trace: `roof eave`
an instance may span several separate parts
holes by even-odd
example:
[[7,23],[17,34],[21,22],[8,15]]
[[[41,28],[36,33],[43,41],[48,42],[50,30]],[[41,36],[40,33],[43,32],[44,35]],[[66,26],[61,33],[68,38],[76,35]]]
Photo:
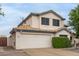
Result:
[[16,29],[14,28],[10,31],[10,35],[11,34],[14,32],[16,32]]
[[45,31],[35,30],[21,30],[17,29],[16,31],[27,32],[34,32],[45,33],[56,33],[54,32],[49,31]]

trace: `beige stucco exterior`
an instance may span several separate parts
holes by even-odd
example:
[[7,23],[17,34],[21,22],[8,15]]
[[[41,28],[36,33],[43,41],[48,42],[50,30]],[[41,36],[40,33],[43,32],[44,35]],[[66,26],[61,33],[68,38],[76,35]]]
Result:
[[57,37],[59,37],[61,35],[67,35],[70,40],[70,38],[71,34],[68,32],[64,30],[58,32],[54,35]]
[[[31,26],[31,27],[40,29],[51,30],[56,30],[60,28],[63,28],[64,26],[64,20],[62,20],[57,16],[52,13],[47,13],[49,14],[46,14],[38,16],[32,16],[28,19],[26,20],[26,24]],[[49,25],[42,25],[41,22],[41,18],[44,17],[49,18]],[[58,19],[60,22],[60,26],[53,26],[52,23],[53,23],[52,20],[54,19]]]
[[[16,49],[23,49],[36,48],[51,48],[52,46],[51,41],[53,36],[54,37],[59,37],[59,35],[68,35],[68,37],[69,39],[71,35],[70,34],[70,33],[64,30],[60,31],[57,33],[56,34],[52,33],[42,33],[28,32],[16,32],[16,36],[15,39],[11,39],[12,41],[12,46]],[[16,42],[15,46],[14,43],[14,42]]]
[[[33,28],[36,28],[41,30],[56,31],[57,31],[57,32],[53,33],[54,32],[49,33],[45,32],[47,33],[41,32],[42,33],[38,32],[18,32],[17,30],[15,34],[11,34],[11,38],[9,39],[13,42],[11,42],[11,46],[12,46],[17,49],[21,49],[32,48],[48,48],[53,47],[51,45],[51,41],[52,37],[59,37],[61,35],[67,35],[70,40],[70,37],[71,35],[68,31],[64,30],[59,31],[56,30],[62,29],[64,26],[64,20],[63,20],[59,17],[56,15],[52,13],[45,13],[47,14],[38,15],[40,16],[33,15],[30,17],[23,23],[18,27],[17,28],[17,29],[24,30],[25,29],[26,31],[29,27],[29,30]],[[41,22],[41,18],[44,17],[49,18],[49,25],[42,25]],[[52,19],[57,19],[61,22],[60,23],[59,22],[60,26],[54,26],[53,27],[52,22],[53,24]],[[28,25],[30,26],[25,26]],[[15,41],[15,46],[14,44]],[[22,25],[24,26],[21,26]]]
[[[41,15],[40,18],[40,29],[53,30],[58,30],[58,29],[63,27],[64,25],[64,21],[62,20],[58,17],[52,13],[47,13],[49,14]],[[49,18],[49,23],[50,21],[49,25],[45,26],[47,25],[41,25],[41,17],[45,17]],[[60,21],[59,25],[60,23],[60,26],[55,26],[51,25],[53,24],[52,20],[54,19],[58,19]]]
[[16,33],[13,34],[9,37],[8,38],[7,46],[11,46],[16,49],[15,46],[16,48]]
[[32,17],[28,18],[24,23],[23,21],[22,25],[28,24],[26,25],[32,25]]
[[40,20],[39,16],[32,16],[32,23],[31,27],[36,28],[40,28]]

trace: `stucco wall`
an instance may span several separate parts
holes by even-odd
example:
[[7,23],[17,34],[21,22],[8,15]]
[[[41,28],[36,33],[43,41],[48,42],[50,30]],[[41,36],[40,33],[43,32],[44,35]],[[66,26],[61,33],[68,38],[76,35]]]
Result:
[[28,25],[32,25],[32,17],[30,17],[24,22],[23,22],[22,26],[24,24]]
[[[11,37],[8,37],[8,38],[7,42],[8,40],[7,44],[8,46],[12,46],[14,49],[16,45],[16,34],[11,34]],[[15,46],[14,44],[15,42]]]
[[39,28],[40,27],[40,23],[39,16],[32,16],[32,23],[31,27],[35,28]]
[[[53,28],[51,29],[55,28],[53,29],[57,28],[65,26],[64,25],[64,21],[59,18],[59,17],[52,13],[48,13],[40,16],[40,20],[41,22],[41,17],[46,17],[50,19],[49,22],[50,20],[50,24],[49,29]],[[52,19],[58,19],[60,22],[60,26],[53,26],[52,23]],[[43,26],[44,28],[43,24],[42,26],[40,22],[41,28]]]
[[70,40],[70,38],[71,34],[68,32],[64,30],[58,32],[54,35],[58,37],[60,36],[58,35],[67,35]]
[[[25,24],[30,25],[32,28],[36,28],[48,30],[56,30],[60,28],[64,27],[64,20],[61,20],[59,17],[52,13],[46,13],[48,14],[44,14],[39,16],[32,16],[26,20],[23,24]],[[49,25],[42,25],[41,22],[41,18],[44,17],[49,18],[49,23],[50,21]],[[60,26],[55,26],[51,25],[53,24],[52,20],[54,19],[58,19],[60,23]]]
[[[64,27],[64,20],[62,20],[58,17],[55,15],[51,13],[47,13],[49,14],[45,14],[40,16],[32,16],[32,27],[41,29],[50,30],[58,30],[56,29],[60,28]],[[42,25],[41,22],[41,17],[44,17],[49,18],[49,23],[50,21],[49,25]],[[52,24],[52,22],[53,24],[52,19],[58,19],[60,22],[60,26],[53,26]]]

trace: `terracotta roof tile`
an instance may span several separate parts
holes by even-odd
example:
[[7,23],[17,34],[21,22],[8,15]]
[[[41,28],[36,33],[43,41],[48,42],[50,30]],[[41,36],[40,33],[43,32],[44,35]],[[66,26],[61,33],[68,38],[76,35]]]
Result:
[[28,29],[31,29],[31,26],[29,25],[24,24],[22,25],[21,25],[15,29],[25,30]]
[[25,24],[23,25],[22,25],[14,29],[23,30],[31,30],[42,31],[46,31],[53,32],[57,32],[62,29],[56,30],[49,30],[41,29],[33,28],[30,26]]

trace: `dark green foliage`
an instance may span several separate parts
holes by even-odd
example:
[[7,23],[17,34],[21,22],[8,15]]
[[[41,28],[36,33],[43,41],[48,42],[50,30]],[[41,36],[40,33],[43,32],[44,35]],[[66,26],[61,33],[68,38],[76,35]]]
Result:
[[52,46],[55,48],[66,48],[71,46],[71,44],[70,40],[66,37],[53,37],[52,40]]
[[70,11],[69,16],[69,24],[76,33],[76,36],[79,37],[79,5],[76,6],[78,7],[76,7]]
[[0,15],[4,16],[4,12],[2,11],[1,4],[0,5]]

